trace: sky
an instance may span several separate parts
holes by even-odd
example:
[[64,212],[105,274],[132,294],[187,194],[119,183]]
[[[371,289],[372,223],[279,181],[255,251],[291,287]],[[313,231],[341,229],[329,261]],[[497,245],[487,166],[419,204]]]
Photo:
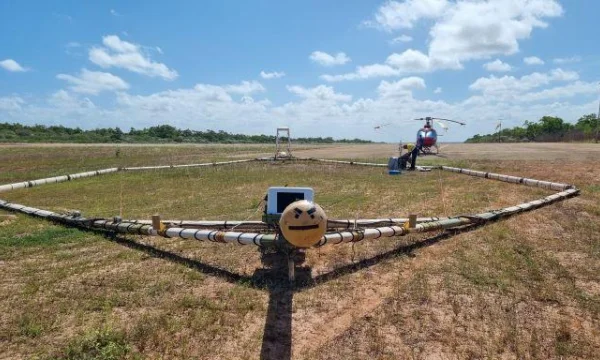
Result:
[[435,124],[445,141],[462,141],[471,136],[493,132],[500,120],[504,128],[519,125],[551,114],[573,123],[583,115],[598,112],[600,88],[600,56],[597,19],[600,2],[592,0],[414,0],[392,1],[346,0],[317,1],[212,0],[200,1],[63,1],[0,0],[0,122],[69,126],[87,129],[102,127],[139,128],[163,124],[198,130],[218,130],[249,134],[275,134],[276,127],[289,126],[293,137],[359,138],[385,142],[412,141],[421,123],[410,119],[431,116],[466,121],[466,126]]

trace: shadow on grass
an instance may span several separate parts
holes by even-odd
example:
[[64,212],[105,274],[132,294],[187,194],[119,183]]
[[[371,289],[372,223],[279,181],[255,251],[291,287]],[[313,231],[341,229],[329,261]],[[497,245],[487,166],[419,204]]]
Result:
[[440,234],[423,239],[413,244],[400,246],[396,248],[369,258],[333,269],[332,271],[322,274],[310,279],[310,281],[295,285],[295,290],[298,292],[315,287],[326,282],[333,280],[376,265],[383,261],[401,256],[411,255],[415,251],[422,248],[433,245],[439,242],[450,238],[458,234],[474,230],[485,224],[475,224],[456,229],[447,230]]
[[[262,269],[257,269],[253,276],[255,283],[267,288],[269,295],[269,299],[261,349],[260,359],[267,360],[281,359],[286,360],[291,358],[292,340],[292,319],[293,297],[295,289],[292,283],[290,285],[287,274],[287,256],[283,254],[274,254],[278,256],[273,257],[270,268]],[[311,275],[311,269],[308,267],[296,267],[295,274],[298,281],[307,281]]]
[[[269,294],[269,299],[261,349],[261,359],[269,360],[273,359],[290,359],[292,342],[292,310],[294,289],[287,279],[287,257],[283,255],[275,257],[275,261],[269,269],[257,269],[252,277],[241,275],[176,254],[148,245],[139,243],[125,237],[103,234],[109,240],[135,250],[141,251],[155,258],[165,259],[198,271],[205,274],[218,277],[232,283],[241,284],[249,284],[254,288],[267,290]],[[302,267],[297,269],[296,274],[299,279],[306,281],[310,276],[310,268]]]
[[167,260],[187,267],[208,275],[219,277],[229,282],[238,284],[251,283],[253,282],[253,277],[237,274],[224,269],[200,262],[196,260],[179,255],[150,245],[139,243],[125,237],[119,236],[109,233],[103,233],[104,236],[111,241],[135,250],[141,251],[153,257]]
[[457,229],[449,230],[442,233],[422,240],[414,244],[401,246],[391,250],[361,261],[343,266],[313,278],[309,267],[296,267],[296,280],[295,284],[290,284],[287,278],[287,256],[282,254],[275,258],[268,268],[257,269],[252,276],[241,275],[233,272],[145,244],[139,243],[128,238],[111,233],[98,230],[93,232],[99,233],[111,241],[135,250],[143,252],[153,257],[167,260],[187,267],[208,275],[218,277],[228,282],[261,290],[266,290],[269,294],[269,300],[263,335],[260,359],[266,360],[281,359],[285,360],[291,359],[292,339],[292,318],[293,296],[295,292],[300,292],[317,286],[363,269],[374,266],[383,261],[410,254],[419,249],[432,245],[461,233],[471,231],[484,225],[476,224]]
[[[105,237],[111,241],[135,250],[141,251],[153,257],[168,260],[198,271],[207,275],[219,277],[228,282],[261,290],[273,291],[283,287],[290,288],[287,278],[287,258],[283,256],[269,268],[257,269],[252,276],[238,274],[225,269],[214,266],[149,245],[140,243],[130,239],[109,233],[101,232]],[[291,285],[293,292],[303,291],[353,273],[376,265],[383,261],[402,256],[410,255],[415,251],[425,247],[433,245],[441,241],[448,239],[461,233],[472,231],[485,225],[483,224],[475,224],[456,229],[447,230],[440,234],[426,238],[410,245],[404,245],[366,259],[336,268],[328,272],[311,278],[311,269],[307,267],[296,267],[296,282]]]

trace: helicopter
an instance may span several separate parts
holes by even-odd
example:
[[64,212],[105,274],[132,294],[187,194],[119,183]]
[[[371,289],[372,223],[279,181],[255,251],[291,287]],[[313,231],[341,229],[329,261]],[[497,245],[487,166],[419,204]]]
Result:
[[[463,122],[443,118],[429,117],[411,119],[418,121],[426,121],[422,128],[418,130],[417,134],[416,143],[418,144],[422,138],[420,153],[423,155],[434,155],[439,153],[439,148],[437,144],[437,137],[443,135],[438,135],[438,132],[433,128],[432,123],[435,122],[446,131],[448,131],[448,126],[443,122],[446,121],[453,122],[462,125],[467,125]],[[394,123],[386,123],[374,126],[374,130],[378,131],[387,126]]]
[[426,155],[439,154],[439,148],[437,144],[438,133],[432,126],[433,121],[439,124],[444,130],[448,131],[448,126],[441,121],[447,121],[455,123],[462,125],[467,125],[463,122],[453,120],[441,118],[431,117],[427,117],[423,118],[417,118],[412,120],[421,121],[426,121],[422,128],[418,130],[417,135],[416,142],[418,145],[421,140],[421,146],[420,150],[421,154]]

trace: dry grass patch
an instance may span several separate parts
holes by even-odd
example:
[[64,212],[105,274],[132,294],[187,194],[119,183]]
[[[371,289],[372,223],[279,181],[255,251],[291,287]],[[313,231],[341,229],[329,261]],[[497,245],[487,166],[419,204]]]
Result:
[[[309,250],[306,263],[313,278],[292,296],[292,359],[378,358],[593,358],[600,348],[600,295],[597,290],[600,283],[600,192],[596,187],[600,173],[596,162],[475,161],[460,160],[453,165],[577,184],[583,191],[582,197],[452,237],[431,240],[421,247],[422,237],[416,236]],[[61,227],[20,215],[18,219],[0,227],[0,307],[9,311],[0,312],[0,346],[8,358],[244,358],[259,358],[270,296],[281,296],[272,285],[253,282],[262,267],[256,248],[157,238],[108,238]],[[307,185],[315,187],[317,200],[332,218],[402,217],[412,211],[424,216],[469,213],[511,205],[545,195],[546,191],[436,171],[388,176],[384,170],[344,166],[248,164],[234,167],[124,173],[2,194],[8,200],[53,209],[78,209],[88,216],[115,216],[147,218],[157,211],[166,218],[215,219],[260,219],[260,203],[268,186],[279,185]],[[1,182],[24,180],[76,171],[110,166],[211,161],[261,152],[255,148],[135,148],[124,148],[117,159],[112,148],[37,148],[20,151],[0,147],[0,158],[11,170],[0,175]]]

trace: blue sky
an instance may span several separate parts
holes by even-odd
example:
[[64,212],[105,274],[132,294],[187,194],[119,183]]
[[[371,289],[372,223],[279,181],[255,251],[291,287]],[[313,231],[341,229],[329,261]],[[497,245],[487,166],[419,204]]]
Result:
[[[27,124],[57,124],[87,128],[120,126],[124,130],[166,123],[182,128],[223,130],[244,133],[273,133],[277,126],[290,126],[293,136],[357,137],[382,141],[412,140],[419,124],[408,120],[415,117],[434,116],[459,119],[469,123],[465,127],[450,126],[444,139],[457,142],[477,133],[491,132],[501,118],[505,127],[553,114],[570,121],[598,110],[600,53],[597,44],[599,1],[511,0],[299,1],[104,1],[100,2],[3,0],[0,4],[0,122],[17,122]],[[389,124],[381,130],[374,131],[376,125]]]

